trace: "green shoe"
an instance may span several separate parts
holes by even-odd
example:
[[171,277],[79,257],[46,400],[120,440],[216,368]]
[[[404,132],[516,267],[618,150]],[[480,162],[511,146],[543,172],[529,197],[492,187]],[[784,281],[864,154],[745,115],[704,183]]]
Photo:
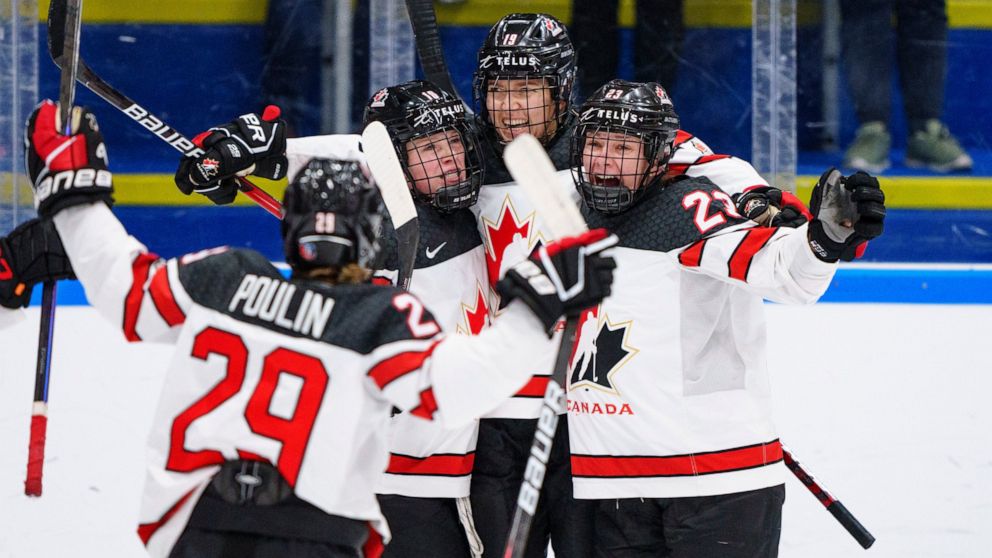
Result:
[[924,167],[939,172],[946,172],[964,170],[971,170],[973,163],[971,157],[963,150],[956,139],[950,133],[946,126],[937,119],[926,120],[925,128],[912,134],[908,141],[907,148],[906,165],[912,167]]
[[890,166],[889,153],[891,142],[891,137],[884,123],[879,121],[874,121],[863,124],[857,131],[855,139],[851,146],[846,151],[843,162],[844,167],[868,172],[874,174],[878,174]]

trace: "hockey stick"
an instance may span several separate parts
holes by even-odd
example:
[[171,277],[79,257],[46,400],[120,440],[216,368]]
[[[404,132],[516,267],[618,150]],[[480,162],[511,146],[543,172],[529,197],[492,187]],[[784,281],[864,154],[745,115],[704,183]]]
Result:
[[[542,400],[542,406],[518,498],[516,509],[503,556],[507,558],[520,558],[524,556],[532,522],[538,502],[560,414],[565,410],[565,389],[566,371],[577,328],[577,319],[567,319],[551,377]],[[538,140],[528,133],[515,139],[504,149],[504,159],[512,177],[522,187],[555,238],[580,234],[587,229],[585,221],[575,204],[558,189],[557,171]]]
[[[78,59],[78,69],[75,73],[77,80],[100,97],[180,152],[186,157],[196,157],[205,152],[176,130],[110,85],[93,72],[83,60]],[[240,191],[264,209],[281,220],[282,215],[280,202],[263,190],[259,188],[243,177],[238,177]],[[50,25],[48,29],[50,53],[57,66],[64,69],[58,53],[54,49],[54,45],[60,42],[63,30]],[[53,7],[58,2],[53,2]]]
[[[47,434],[47,406],[57,294],[56,281],[46,281],[43,286],[34,389],[25,488],[25,495],[39,497],[42,493],[42,481],[45,449]],[[72,135],[71,115],[75,92],[75,72],[78,66],[82,0],[56,0],[49,6],[48,27],[61,29],[61,42],[53,44],[51,34],[49,38],[49,50],[61,70],[59,93],[59,114],[65,135]]]
[[875,541],[874,537],[853,515],[840,501],[836,499],[821,486],[817,482],[800,464],[783,444],[782,449],[785,464],[797,478],[819,501],[864,549],[870,548]]
[[404,289],[409,290],[419,242],[419,222],[407,181],[387,129],[381,122],[375,121],[367,126],[362,134],[362,149],[366,156],[369,167],[378,186],[394,227],[397,243],[397,252],[399,264],[397,285]]
[[412,25],[417,51],[426,79],[456,97],[459,96],[451,80],[440,39],[433,0],[406,0],[406,8]]

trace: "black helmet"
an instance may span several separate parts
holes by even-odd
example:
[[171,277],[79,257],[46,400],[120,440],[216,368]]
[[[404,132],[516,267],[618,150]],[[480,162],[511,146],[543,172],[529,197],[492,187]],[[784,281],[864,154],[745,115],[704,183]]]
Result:
[[[629,208],[653,185],[659,183],[673,151],[673,145],[680,123],[669,96],[659,84],[652,82],[640,83],[613,79],[593,93],[578,111],[578,122],[572,139],[571,152],[571,165],[576,186],[587,206],[603,213],[619,213]],[[593,174],[594,169],[583,168],[583,157],[589,137],[597,133],[613,134],[598,148],[607,149],[610,143],[618,147],[625,142],[636,141],[642,146],[642,159],[646,164],[643,171],[638,174],[608,176],[604,174]],[[613,165],[620,165],[624,160],[622,154],[615,153],[600,160],[612,159]]]
[[[474,78],[474,97],[477,111],[485,123],[495,127],[495,123],[487,108],[486,99],[491,83],[498,80],[536,78],[541,78],[550,90],[554,109],[552,116],[559,132],[567,118],[576,71],[576,53],[565,27],[560,21],[551,15],[514,13],[503,17],[491,29],[478,55],[478,63]],[[541,139],[546,143],[553,138],[549,136]]]
[[366,268],[375,268],[380,249],[379,239],[385,211],[378,189],[372,184],[364,167],[357,161],[314,158],[299,172],[286,189],[283,204],[283,218],[281,228],[286,260],[295,272],[325,267],[340,267],[354,263]]
[[[406,83],[381,89],[372,96],[364,110],[363,127],[374,121],[380,121],[386,126],[411,188],[412,195],[444,212],[469,207],[476,202],[482,179],[482,163],[477,137],[474,129],[466,118],[466,110],[461,101],[429,82],[421,80],[414,80]],[[464,153],[464,168],[459,168],[453,158],[448,174],[427,174],[423,159],[411,160],[407,151],[408,142],[450,131],[459,135],[460,147],[447,136],[439,136],[436,140],[424,142],[434,147],[443,145],[450,154]],[[421,179],[433,179],[438,185],[429,194],[414,188],[415,174],[419,174]],[[429,162],[437,161],[440,156],[436,155]],[[453,179],[448,176],[454,173],[457,178]]]

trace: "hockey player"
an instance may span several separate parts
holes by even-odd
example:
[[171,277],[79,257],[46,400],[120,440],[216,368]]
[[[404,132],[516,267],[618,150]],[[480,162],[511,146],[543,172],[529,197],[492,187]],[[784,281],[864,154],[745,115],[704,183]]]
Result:
[[583,316],[571,366],[568,404],[575,497],[596,503],[594,541],[597,556],[621,558],[639,556],[718,556],[722,558],[760,558],[777,556],[784,491],[783,453],[771,419],[762,298],[793,304],[812,304],[827,288],[839,259],[851,260],[858,246],[881,233],[886,208],[877,180],[862,173],[845,178],[833,169],[823,174],[813,192],[810,222],[796,228],[776,227],[758,228],[739,214],[728,195],[707,178],[665,175],[680,122],[661,86],[615,80],[603,86],[580,108],[572,151],[576,182],[589,226],[607,226],[619,236],[620,244],[612,252],[620,263],[613,296]]
[[[365,106],[364,125],[377,120],[386,126],[413,193],[417,211],[421,246],[417,254],[409,290],[431,308],[434,318],[445,331],[475,335],[490,323],[484,249],[469,207],[476,202],[482,178],[481,155],[476,135],[465,116],[465,106],[457,99],[426,81],[413,81],[377,91]],[[475,530],[468,496],[477,435],[477,421],[458,429],[445,429],[438,421],[428,422],[408,413],[394,415],[389,435],[390,462],[376,490],[393,537],[384,554],[385,558],[462,558],[481,555],[481,544]],[[395,280],[398,263],[393,234],[384,234],[386,259],[375,276]]]
[[[549,332],[562,314],[572,314],[608,295],[613,261],[594,255],[610,243],[599,230],[546,250],[543,257],[509,271],[500,292],[512,302],[495,324],[475,337],[442,334],[432,315],[414,295],[391,287],[368,284],[366,266],[379,251],[376,229],[384,215],[380,199],[359,164],[353,161],[312,160],[286,190],[282,234],[292,277],[287,281],[264,257],[250,250],[219,248],[163,261],[126,233],[109,208],[112,190],[103,141],[92,112],[73,108],[73,136],[60,135],[56,104],[46,101],[30,116],[27,134],[28,170],[34,184],[36,206],[42,219],[52,219],[89,300],[104,317],[122,326],[127,340],[173,343],[176,347],[149,440],[148,473],[138,532],[152,556],[299,556],[359,557],[377,555],[368,527],[389,538],[372,490],[388,459],[383,430],[393,406],[456,427],[492,407],[526,381],[525,364],[549,348]],[[581,285],[578,296],[566,300],[547,284]],[[251,163],[262,169],[271,163],[259,149]],[[274,127],[259,125],[263,143]],[[229,141],[212,142],[216,150],[229,150]],[[253,115],[245,123],[273,122]]]

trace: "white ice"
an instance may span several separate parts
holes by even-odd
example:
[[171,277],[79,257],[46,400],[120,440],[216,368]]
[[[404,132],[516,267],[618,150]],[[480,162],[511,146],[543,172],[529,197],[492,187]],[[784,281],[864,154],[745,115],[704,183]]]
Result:
[[[770,358],[780,434],[801,462],[873,532],[878,541],[866,554],[799,483],[789,478],[780,557],[786,558],[836,558],[863,555],[876,558],[974,558],[990,556],[988,538],[992,531],[992,385],[992,306],[836,305],[797,308],[768,305]],[[146,556],[134,533],[143,472],[143,447],[170,348],[125,344],[120,334],[88,308],[68,307],[58,309],[43,497],[30,500],[23,492],[37,329],[37,311],[15,328],[0,332],[0,558],[136,558]]]

